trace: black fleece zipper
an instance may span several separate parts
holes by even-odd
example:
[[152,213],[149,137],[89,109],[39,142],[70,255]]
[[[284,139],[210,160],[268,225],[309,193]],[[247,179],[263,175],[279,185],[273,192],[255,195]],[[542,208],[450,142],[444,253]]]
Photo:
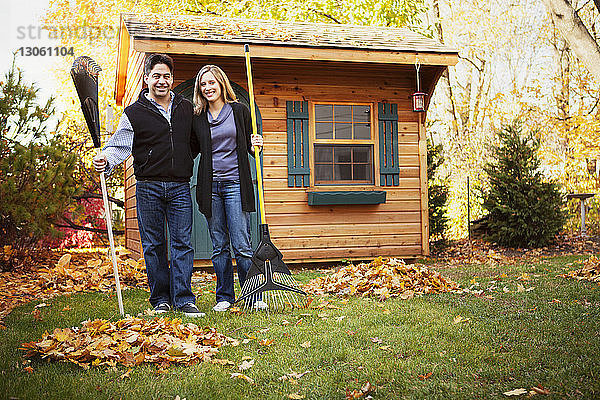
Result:
[[[169,133],[171,148],[171,173],[175,174],[174,173],[174,149],[173,134],[171,121],[165,118],[163,114],[155,108],[154,104],[150,103],[150,106],[141,102],[139,103],[151,111],[156,113],[166,120],[169,126]],[[171,110],[171,119],[176,109],[181,102],[181,100],[173,103]],[[150,100],[147,101],[150,102]]]

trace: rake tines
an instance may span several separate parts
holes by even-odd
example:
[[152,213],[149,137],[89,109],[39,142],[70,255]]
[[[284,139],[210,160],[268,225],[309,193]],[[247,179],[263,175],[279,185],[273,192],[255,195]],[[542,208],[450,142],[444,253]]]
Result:
[[[306,307],[308,303],[305,292],[301,290],[297,282],[291,277],[291,273],[287,272],[274,272],[273,267],[270,260],[265,260],[263,272],[254,265],[249,273],[243,286],[241,295],[236,301],[236,303],[241,303],[241,307],[246,311],[265,311],[269,312]],[[278,270],[282,267],[278,265]]]

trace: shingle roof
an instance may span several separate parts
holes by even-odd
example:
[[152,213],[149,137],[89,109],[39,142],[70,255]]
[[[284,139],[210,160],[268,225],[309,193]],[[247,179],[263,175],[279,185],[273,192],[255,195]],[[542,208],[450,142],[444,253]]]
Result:
[[333,48],[432,53],[457,53],[457,51],[431,39],[405,28],[394,28],[375,26],[363,26],[353,25],[273,21],[246,19],[237,19],[209,16],[188,16],[123,14],[123,20],[127,30],[132,37],[140,39],[142,38],[232,43],[242,43],[283,46]]

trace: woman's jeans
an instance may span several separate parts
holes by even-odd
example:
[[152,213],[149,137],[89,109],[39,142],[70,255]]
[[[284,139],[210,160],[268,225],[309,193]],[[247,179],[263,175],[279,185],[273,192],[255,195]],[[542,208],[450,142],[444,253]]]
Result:
[[[192,205],[189,182],[138,181],[136,185],[136,199],[138,223],[150,289],[150,302],[153,307],[162,303],[169,303],[175,308],[181,307],[187,303],[195,303],[195,298],[191,286],[194,252],[191,242],[192,220]],[[169,232],[170,267],[167,255],[167,249],[166,226]]]
[[213,247],[212,262],[217,277],[216,292],[216,302],[225,301],[233,303],[235,298],[232,260],[230,250],[230,242],[234,250],[240,286],[243,286],[247,273],[251,265],[252,250],[250,236],[250,213],[242,210],[240,186],[239,181],[213,181],[212,192],[212,217],[207,219]]

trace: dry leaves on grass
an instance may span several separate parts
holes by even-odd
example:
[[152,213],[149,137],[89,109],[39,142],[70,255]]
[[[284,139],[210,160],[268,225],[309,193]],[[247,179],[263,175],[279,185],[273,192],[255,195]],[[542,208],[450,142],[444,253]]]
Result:
[[[23,270],[0,273],[0,321],[16,306],[34,300],[46,299],[59,295],[90,290],[105,291],[113,290],[114,286],[113,269],[111,259],[101,252],[81,254],[65,254],[51,267]],[[129,253],[124,249],[120,251],[117,263],[122,287],[138,287],[147,288],[147,279],[143,259],[139,261],[124,257]]]
[[56,328],[51,334],[45,333],[41,340],[22,344],[21,349],[26,351],[25,357],[40,357],[58,361],[71,362],[87,369],[91,366],[103,365],[114,366],[118,364],[132,366],[144,363],[157,363],[164,367],[173,364],[183,364],[188,365],[210,360],[222,345],[228,344],[233,340],[219,333],[213,328],[203,328],[191,323],[183,324],[180,319],[158,318],[148,320],[132,317],[127,317],[114,323],[100,319],[84,321],[80,327],[62,329]]
[[[27,269],[22,269],[0,273],[0,326],[3,318],[15,307],[33,300],[40,300],[71,293],[86,291],[113,291],[115,285],[112,262],[106,249],[98,249],[92,252],[76,252],[63,254],[56,263],[45,260],[47,266],[39,268],[31,266]],[[133,287],[147,290],[147,277],[143,258],[136,260],[127,257],[131,252],[120,247],[117,251],[117,264],[122,288]],[[213,274],[203,273],[194,273],[194,282],[207,284],[212,281]],[[49,251],[50,257],[56,259],[56,255]]]
[[369,263],[362,263],[358,265],[351,264],[341,268],[333,274],[311,280],[304,288],[307,292],[318,295],[327,293],[345,296],[353,295],[367,297],[373,297],[383,301],[390,297],[399,297],[403,299],[407,299],[419,294],[446,292],[458,289],[458,285],[442,276],[438,273],[425,267],[406,263],[399,259],[384,259],[380,257]]
[[356,389],[352,391],[351,391],[347,389],[346,392],[346,399],[349,400],[353,400],[363,398],[364,396],[369,394],[373,389],[372,384],[368,381],[367,380],[360,389]]
[[590,256],[587,260],[583,261],[583,264],[581,268],[577,270],[571,271],[566,274],[559,275],[565,278],[570,278],[580,280],[586,280],[599,283],[600,285],[600,258],[596,256]]

